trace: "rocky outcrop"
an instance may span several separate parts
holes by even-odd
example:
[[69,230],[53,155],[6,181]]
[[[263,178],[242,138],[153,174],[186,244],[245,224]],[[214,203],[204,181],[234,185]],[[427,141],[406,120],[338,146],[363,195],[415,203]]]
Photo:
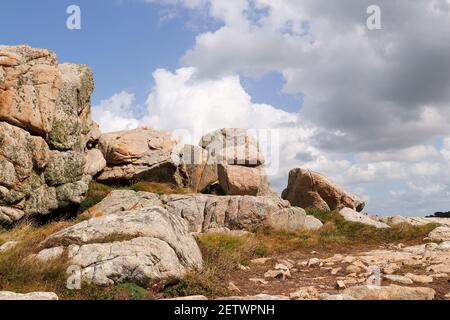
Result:
[[265,161],[263,156],[260,152],[256,141],[247,130],[243,129],[219,129],[204,136],[199,143],[201,147],[207,150],[208,154],[208,162],[213,163],[217,165],[217,178],[222,191],[227,195],[248,195],[252,196],[272,194],[263,166]]
[[[201,179],[202,170],[199,170],[205,163],[201,149],[197,150],[195,148],[183,147],[170,133],[158,130],[148,127],[143,127],[133,130],[110,133],[102,135],[99,142],[99,147],[107,163],[106,167],[97,178],[98,182],[109,183],[117,183],[136,182],[142,180],[169,183],[181,187],[190,187],[194,189],[200,188],[202,184]],[[183,162],[183,157],[193,156],[199,163],[188,168]]]
[[376,228],[381,229],[390,228],[390,226],[382,222],[378,221],[377,221],[367,214],[361,213],[349,208],[344,208],[339,211],[339,212],[342,217],[346,220],[352,222],[356,222],[372,226]]
[[88,211],[94,216],[102,216],[135,210],[141,210],[153,206],[164,206],[169,213],[182,218],[188,222],[190,232],[199,232],[231,230],[241,230],[252,231],[262,225],[268,225],[276,228],[289,230],[310,229],[319,229],[323,223],[311,216],[307,216],[303,209],[289,206],[289,203],[277,197],[227,196],[221,196],[194,194],[186,195],[157,195],[152,193],[117,190],[112,192],[109,196]]
[[98,126],[92,121],[90,113],[90,97],[94,86],[92,73],[87,66],[68,64],[58,65],[55,53],[42,49],[35,49],[25,46],[0,46],[0,223],[9,224],[26,216],[47,215],[58,209],[77,204],[81,201],[88,188],[91,170],[85,170],[86,162],[86,151],[95,145],[99,137]]
[[343,293],[352,297],[358,300],[432,300],[436,294],[434,290],[430,288],[420,287],[406,287],[395,285],[388,286],[379,287],[369,286],[357,286],[349,288],[344,290]]
[[58,296],[55,293],[51,292],[34,292],[25,294],[17,293],[6,291],[0,291],[0,300],[36,300],[40,301],[49,300],[59,300]]
[[282,194],[282,198],[287,200],[294,206],[298,206],[304,208],[314,208],[326,211],[330,211],[339,210],[343,208],[348,208],[353,209],[359,212],[363,210],[365,204],[363,200],[356,196],[347,192],[326,177],[318,173],[303,169],[297,169],[290,170],[288,185]]
[[429,239],[433,241],[450,241],[450,226],[440,226],[429,233],[428,238]]
[[[180,277],[190,268],[201,267],[202,259],[200,251],[194,239],[188,232],[187,224],[182,218],[172,214],[160,207],[149,207],[141,210],[120,212],[93,218],[55,233],[45,240],[43,246],[55,249],[61,253],[60,246],[65,247],[69,258],[74,265],[80,266],[83,278],[86,282],[101,285],[109,285],[119,282],[133,282],[144,286],[154,282],[165,282]],[[37,256],[51,256],[53,259],[55,255],[47,252],[42,252]]]

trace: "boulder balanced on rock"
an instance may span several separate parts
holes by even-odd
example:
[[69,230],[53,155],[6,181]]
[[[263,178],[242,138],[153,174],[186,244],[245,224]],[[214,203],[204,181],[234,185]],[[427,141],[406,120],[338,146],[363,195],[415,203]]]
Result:
[[0,224],[10,224],[26,216],[47,215],[58,209],[79,203],[88,189],[91,176],[85,172],[86,160],[86,152],[95,145],[100,135],[97,125],[92,121],[90,111],[90,98],[94,85],[92,73],[85,65],[58,64],[55,54],[48,50],[31,48],[27,46],[0,46]]
[[365,205],[364,201],[352,194],[347,192],[326,177],[318,173],[303,169],[298,168],[290,171],[288,185],[282,194],[282,198],[289,201],[294,206],[298,206],[304,208],[315,208],[326,211],[339,210],[343,208],[350,208],[359,212],[362,211]]
[[243,129],[220,129],[204,136],[200,142],[200,146],[208,151],[209,158],[207,162],[217,164],[217,175],[219,184],[223,192],[227,195],[249,195],[253,196],[262,195],[270,195],[271,193],[268,181],[263,166],[265,161],[263,156],[260,152],[257,143],[247,130]]

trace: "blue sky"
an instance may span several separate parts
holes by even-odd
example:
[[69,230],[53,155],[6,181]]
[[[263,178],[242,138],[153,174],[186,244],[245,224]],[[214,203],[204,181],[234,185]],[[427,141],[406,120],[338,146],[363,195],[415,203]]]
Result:
[[[60,62],[70,62],[88,64],[95,74],[96,88],[93,98],[94,104],[124,89],[135,92],[138,99],[144,99],[152,85],[151,72],[157,68],[176,68],[183,53],[194,44],[195,34],[183,26],[183,21],[173,21],[169,24],[160,25],[158,15],[161,8],[138,1],[130,1],[102,0],[80,0],[76,1],[54,0],[31,1],[27,0],[8,0],[0,2],[0,28],[8,31],[0,33],[0,44],[26,44],[36,47],[50,48],[56,52]],[[71,4],[78,4],[82,11],[82,30],[67,30],[66,25],[67,16],[66,9]]]
[[[189,25],[190,11],[182,9],[176,11],[177,17],[166,22],[160,18],[167,12],[162,5],[146,3],[141,0],[79,0],[75,1],[59,0],[3,0],[0,4],[0,28],[8,31],[0,33],[0,43],[9,45],[26,44],[35,47],[49,48],[57,53],[59,62],[70,62],[87,64],[92,68],[96,81],[96,88],[92,100],[96,104],[122,90],[133,92],[136,97],[136,104],[142,105],[154,83],[150,73],[159,68],[174,70],[180,66],[180,59],[186,51],[194,46],[198,28]],[[275,104],[283,106],[288,110],[298,110],[301,100],[281,92],[284,79],[275,72],[256,80],[249,78],[243,80],[244,87],[251,94],[255,101]],[[70,4],[77,4],[82,10],[82,30],[67,30],[66,25],[67,15],[66,10]]]
[[[296,167],[308,168],[325,174],[349,190],[367,199],[367,211],[380,214],[422,215],[450,209],[450,43],[450,2],[446,0],[378,0],[382,15],[382,30],[369,30],[366,25],[367,7],[373,3],[369,0],[278,0],[38,0],[1,0],[0,5],[0,44],[12,45],[21,44],[51,49],[57,53],[59,62],[86,63],[94,72],[96,87],[92,100],[94,117],[104,131],[119,130],[142,125],[173,131],[181,129],[191,134],[194,142],[198,139],[197,126],[205,131],[225,127],[239,127],[280,132],[278,171],[270,176],[273,188],[280,192],[286,185],[289,170]],[[67,6],[77,4],[82,11],[82,30],[67,30]]]

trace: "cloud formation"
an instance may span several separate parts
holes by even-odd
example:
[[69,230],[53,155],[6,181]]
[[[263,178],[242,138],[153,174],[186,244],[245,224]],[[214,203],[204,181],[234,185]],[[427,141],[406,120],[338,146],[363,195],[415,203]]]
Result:
[[[278,129],[280,136],[280,171],[271,178],[278,192],[286,185],[288,169],[300,166],[323,172],[348,188],[369,198],[368,211],[383,214],[426,214],[438,210],[449,210],[450,156],[450,35],[450,0],[378,0],[382,15],[382,30],[370,31],[366,28],[366,8],[373,3],[367,0],[345,0],[332,2],[323,0],[145,0],[166,6],[201,12],[218,23],[218,27],[198,34],[194,46],[179,59],[185,67],[172,71],[160,69],[153,73],[155,84],[147,100],[148,115],[139,121],[128,116],[133,103],[133,94],[123,92],[94,108],[94,116],[108,128],[149,124],[162,129],[191,132],[195,141],[203,131],[224,127]],[[281,107],[254,103],[239,81],[242,75],[256,79],[269,72],[280,72],[285,81],[282,92],[294,94],[303,93],[304,103],[298,114],[283,111]]]

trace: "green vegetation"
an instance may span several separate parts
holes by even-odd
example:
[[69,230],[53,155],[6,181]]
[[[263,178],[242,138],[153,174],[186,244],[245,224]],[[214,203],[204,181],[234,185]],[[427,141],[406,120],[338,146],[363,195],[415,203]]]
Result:
[[113,187],[102,184],[96,182],[92,182],[89,184],[89,188],[85,198],[81,203],[80,206],[80,211],[83,212],[92,207],[103,200],[108,194],[114,190],[114,188]]
[[325,212],[315,209],[308,209],[307,213],[314,216],[323,222],[324,225],[319,232],[320,239],[322,243],[326,244],[332,240],[336,240],[340,243],[345,244],[359,243],[372,244],[379,244],[392,243],[402,241],[406,242],[411,241],[420,241],[439,225],[435,223],[431,223],[423,226],[415,226],[408,224],[398,224],[386,229],[378,229],[372,226],[347,221],[337,212]]
[[90,182],[89,189],[85,198],[80,205],[80,212],[83,212],[99,203],[101,201],[110,193],[114,190],[126,190],[141,191],[159,194],[185,194],[193,192],[189,189],[185,188],[179,188],[170,184],[153,182],[142,181],[128,186],[111,186],[103,184],[96,182]]

